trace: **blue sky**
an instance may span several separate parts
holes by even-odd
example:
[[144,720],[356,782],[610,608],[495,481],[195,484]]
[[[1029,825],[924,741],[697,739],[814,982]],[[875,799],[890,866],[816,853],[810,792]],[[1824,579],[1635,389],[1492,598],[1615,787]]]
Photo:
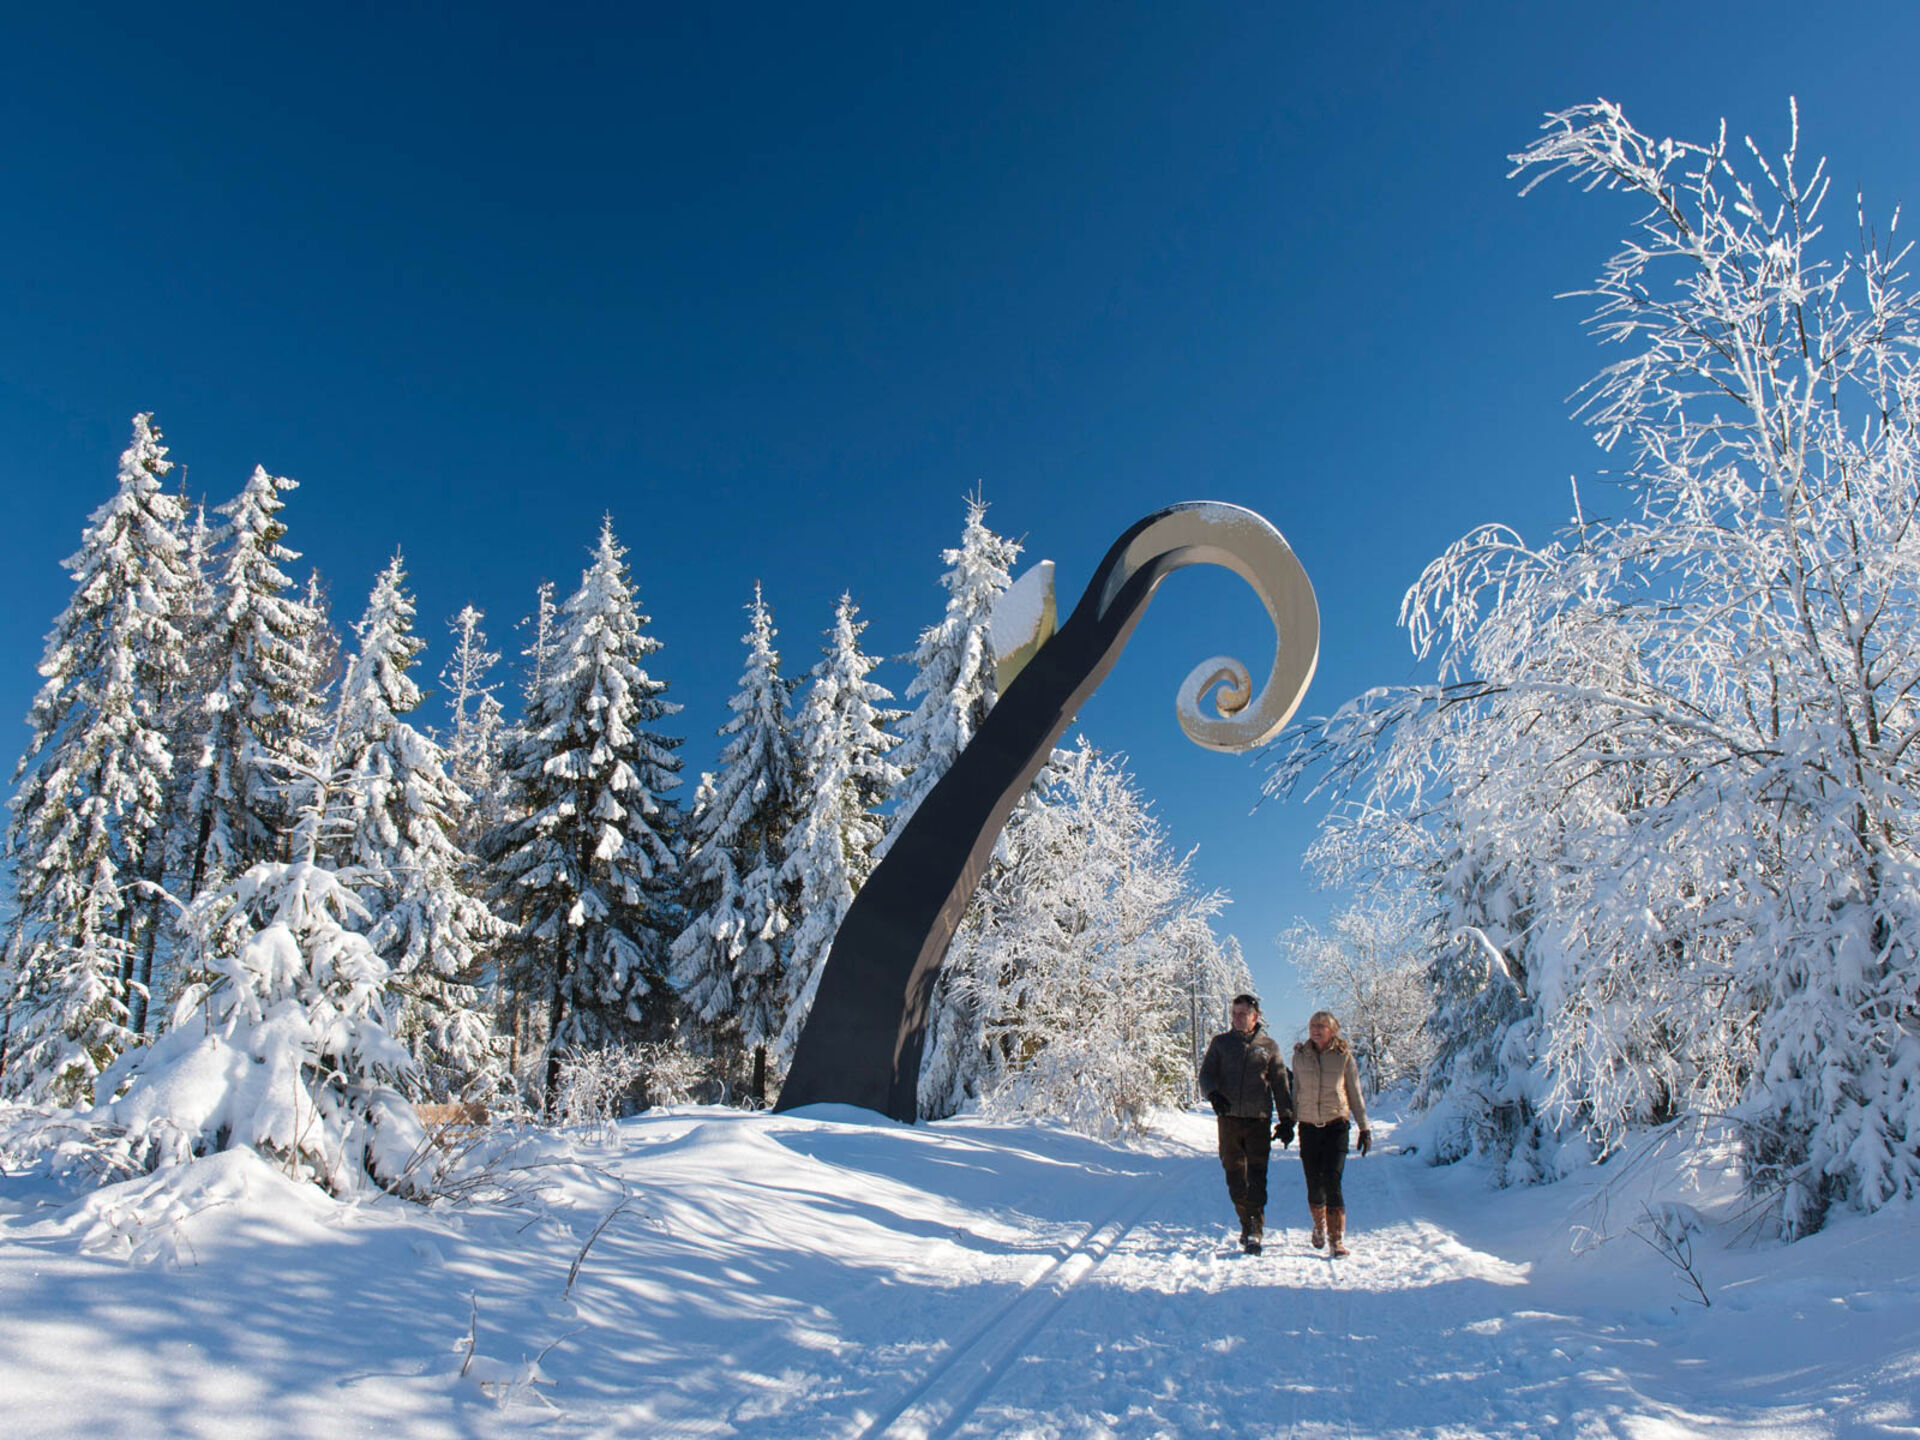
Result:
[[[1417,673],[1393,617],[1419,567],[1468,526],[1499,518],[1541,537],[1567,513],[1567,477],[1604,467],[1565,399],[1605,358],[1582,334],[1580,302],[1552,298],[1586,282],[1636,215],[1628,201],[1553,187],[1522,201],[1505,172],[1545,112],[1605,94],[1647,130],[1699,138],[1721,118],[1777,150],[1797,95],[1807,148],[1833,157],[1842,229],[1862,187],[1872,216],[1920,196],[1911,78],[1920,14],[1911,4],[1741,5],[1058,5],[400,7],[45,7],[7,19],[0,72],[0,465],[0,725],[19,723],[85,515],[108,491],[133,412],[154,410],[192,491],[224,501],[257,463],[297,479],[288,540],[327,578],[345,624],[396,545],[406,552],[436,673],[448,615],[474,602],[506,651],[541,579],[575,585],[602,513],[612,513],[659,635],[692,771],[711,763],[756,578],[774,606],[790,674],[807,666],[843,587],[863,605],[871,651],[899,655],[940,611],[939,562],[977,485],[997,526],[1058,563],[1065,606],[1119,530],[1167,502],[1205,497],[1252,505],[1278,524],[1302,557],[1323,604],[1323,656],[1306,713]],[[1193,662],[1236,649],[1264,670],[1259,608],[1234,578],[1188,571],[1171,579],[1081,728],[1131,765],[1204,879],[1235,893],[1230,916],[1283,1029],[1300,1019],[1271,937],[1329,904],[1299,872],[1311,809],[1254,805],[1261,767],[1191,747],[1173,724],[1173,689]]]

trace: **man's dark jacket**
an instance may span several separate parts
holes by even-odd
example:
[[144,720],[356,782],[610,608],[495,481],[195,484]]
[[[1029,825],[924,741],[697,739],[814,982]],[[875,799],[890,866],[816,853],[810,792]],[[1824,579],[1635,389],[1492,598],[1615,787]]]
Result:
[[1277,1110],[1279,1119],[1290,1120],[1295,1116],[1288,1071],[1278,1045],[1262,1026],[1246,1036],[1232,1029],[1213,1037],[1201,1065],[1199,1081],[1200,1093],[1210,1099],[1217,1092],[1225,1096],[1229,1106],[1223,1113],[1238,1118],[1265,1120]]

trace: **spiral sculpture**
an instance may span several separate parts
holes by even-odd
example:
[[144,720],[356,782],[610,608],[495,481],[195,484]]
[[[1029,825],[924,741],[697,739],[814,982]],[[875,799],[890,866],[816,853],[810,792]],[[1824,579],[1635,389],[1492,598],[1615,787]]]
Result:
[[1277,736],[1304,697],[1318,658],[1319,614],[1311,583],[1282,535],[1257,512],[1219,502],[1185,502],[1150,515],[1129,528],[1109,550],[1068,620],[1033,653],[1002,692],[975,735],[906,824],[847,912],[836,937],[776,1109],[823,1103],[849,1104],[910,1122],[918,1118],[918,1077],[929,1003],[946,951],[1003,826],[1076,713],[1109,673],[1161,581],[1176,569],[1199,563],[1222,565],[1246,579],[1265,605],[1278,637],[1272,670],[1256,693],[1248,667],[1226,656],[1203,661],[1180,687],[1176,703],[1180,725],[1194,742],[1218,751],[1245,752]]

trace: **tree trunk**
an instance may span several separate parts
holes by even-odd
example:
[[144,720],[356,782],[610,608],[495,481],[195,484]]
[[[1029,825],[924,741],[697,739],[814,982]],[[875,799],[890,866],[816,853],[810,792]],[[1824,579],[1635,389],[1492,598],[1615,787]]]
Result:
[[150,996],[158,934],[164,897],[158,892],[156,879],[156,889],[149,901],[147,918],[133,975],[134,986],[130,987],[129,1001],[131,1009],[130,1028],[136,1036],[144,1035],[150,1007]]
[[559,947],[555,972],[549,1003],[549,1022],[545,1076],[544,1110],[550,1121],[557,1118],[559,1093],[560,1059],[558,1044],[561,1023],[565,1015],[564,990],[569,971],[570,954],[567,947],[563,942]]

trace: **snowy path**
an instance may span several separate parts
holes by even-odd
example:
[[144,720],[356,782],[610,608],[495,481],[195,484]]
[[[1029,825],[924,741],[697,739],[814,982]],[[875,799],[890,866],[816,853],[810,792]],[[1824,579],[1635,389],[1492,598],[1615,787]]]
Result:
[[1845,1227],[1788,1249],[1715,1249],[1702,1260],[1716,1305],[1686,1305],[1667,1266],[1628,1238],[1584,1258],[1567,1254],[1575,1185],[1495,1194],[1466,1166],[1440,1172],[1388,1153],[1348,1164],[1355,1255],[1334,1263],[1307,1247],[1297,1158],[1276,1154],[1267,1253],[1239,1256],[1205,1116],[1178,1116],[1150,1150],[1118,1150],[1053,1130],[959,1122],[922,1128],[848,1122],[845,1111],[773,1117],[694,1109],[627,1123],[607,1145],[541,1135],[519,1154],[522,1202],[439,1214],[397,1204],[337,1207],[244,1156],[222,1157],[164,1221],[132,1222],[125,1192],[64,1204],[46,1189],[0,1179],[0,1434],[23,1437],[421,1436],[697,1437],[701,1440],[974,1440],[978,1437],[1565,1437],[1576,1440],[1920,1434],[1920,1270],[1911,1220]]

